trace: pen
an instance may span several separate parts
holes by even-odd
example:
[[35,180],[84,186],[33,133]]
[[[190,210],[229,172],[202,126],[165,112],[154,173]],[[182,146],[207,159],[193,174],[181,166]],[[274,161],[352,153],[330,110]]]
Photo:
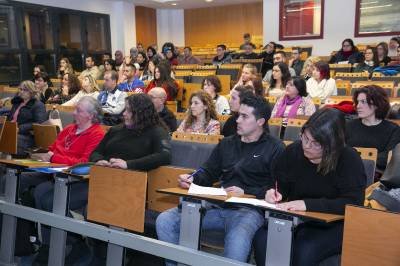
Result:
[[189,180],[190,178],[192,182],[193,180],[194,175],[204,170],[201,168],[198,169],[191,174],[188,178]]
[[278,197],[278,193],[277,195],[278,191],[278,183],[276,180],[275,185],[275,199],[279,198]]

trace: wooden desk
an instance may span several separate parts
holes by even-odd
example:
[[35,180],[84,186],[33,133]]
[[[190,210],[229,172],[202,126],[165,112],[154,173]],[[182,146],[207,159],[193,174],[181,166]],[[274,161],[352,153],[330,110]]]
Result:
[[[17,199],[18,195],[19,179],[22,171],[29,171],[29,168],[41,167],[64,166],[60,164],[54,164],[46,162],[39,162],[23,160],[0,160],[0,164],[7,166],[7,172],[5,176],[6,181],[5,186],[5,202],[15,203]],[[0,252],[0,264],[11,265],[15,265],[14,258],[15,243],[16,233],[16,224],[17,220],[16,217],[8,215],[3,215]]]
[[[303,222],[312,221],[327,223],[343,220],[345,216],[332,214],[313,212],[287,211],[262,207],[256,207],[264,210],[266,219],[268,220],[268,232],[266,258],[266,265],[271,266],[277,265],[280,266],[290,265],[292,246],[293,235],[296,227]],[[195,249],[199,249],[201,226],[202,210],[206,201],[218,202],[222,203],[231,196],[213,196],[188,194],[188,189],[176,188],[161,189],[156,191],[164,194],[175,195],[181,197],[182,206],[179,245]],[[244,195],[246,198],[248,195]]]

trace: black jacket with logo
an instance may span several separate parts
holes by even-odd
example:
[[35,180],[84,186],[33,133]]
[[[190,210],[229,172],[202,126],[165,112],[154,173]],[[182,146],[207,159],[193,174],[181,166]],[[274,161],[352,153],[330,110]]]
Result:
[[244,190],[244,193],[254,195],[258,198],[264,198],[266,190],[274,186],[272,174],[274,166],[278,157],[284,150],[285,146],[280,140],[272,136],[267,133],[263,133],[257,142],[247,143],[242,142],[240,136],[236,134],[232,136],[223,139],[213,151],[210,157],[202,166],[200,171],[194,175],[194,184],[205,186],[210,186],[217,181],[221,181],[221,186],[225,188],[232,186],[237,186]]

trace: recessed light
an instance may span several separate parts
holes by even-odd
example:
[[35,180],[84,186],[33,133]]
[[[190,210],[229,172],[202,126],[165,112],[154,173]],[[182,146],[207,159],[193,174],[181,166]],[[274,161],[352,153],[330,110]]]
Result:
[[178,4],[176,3],[171,3],[172,6],[176,6]]
[[204,0],[207,2],[213,2],[213,0]]

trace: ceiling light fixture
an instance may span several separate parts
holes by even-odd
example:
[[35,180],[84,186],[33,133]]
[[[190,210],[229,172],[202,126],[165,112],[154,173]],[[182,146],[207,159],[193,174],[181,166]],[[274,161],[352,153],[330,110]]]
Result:
[[204,0],[207,2],[213,2],[213,0]]
[[176,6],[178,4],[176,3],[171,3],[172,6]]

